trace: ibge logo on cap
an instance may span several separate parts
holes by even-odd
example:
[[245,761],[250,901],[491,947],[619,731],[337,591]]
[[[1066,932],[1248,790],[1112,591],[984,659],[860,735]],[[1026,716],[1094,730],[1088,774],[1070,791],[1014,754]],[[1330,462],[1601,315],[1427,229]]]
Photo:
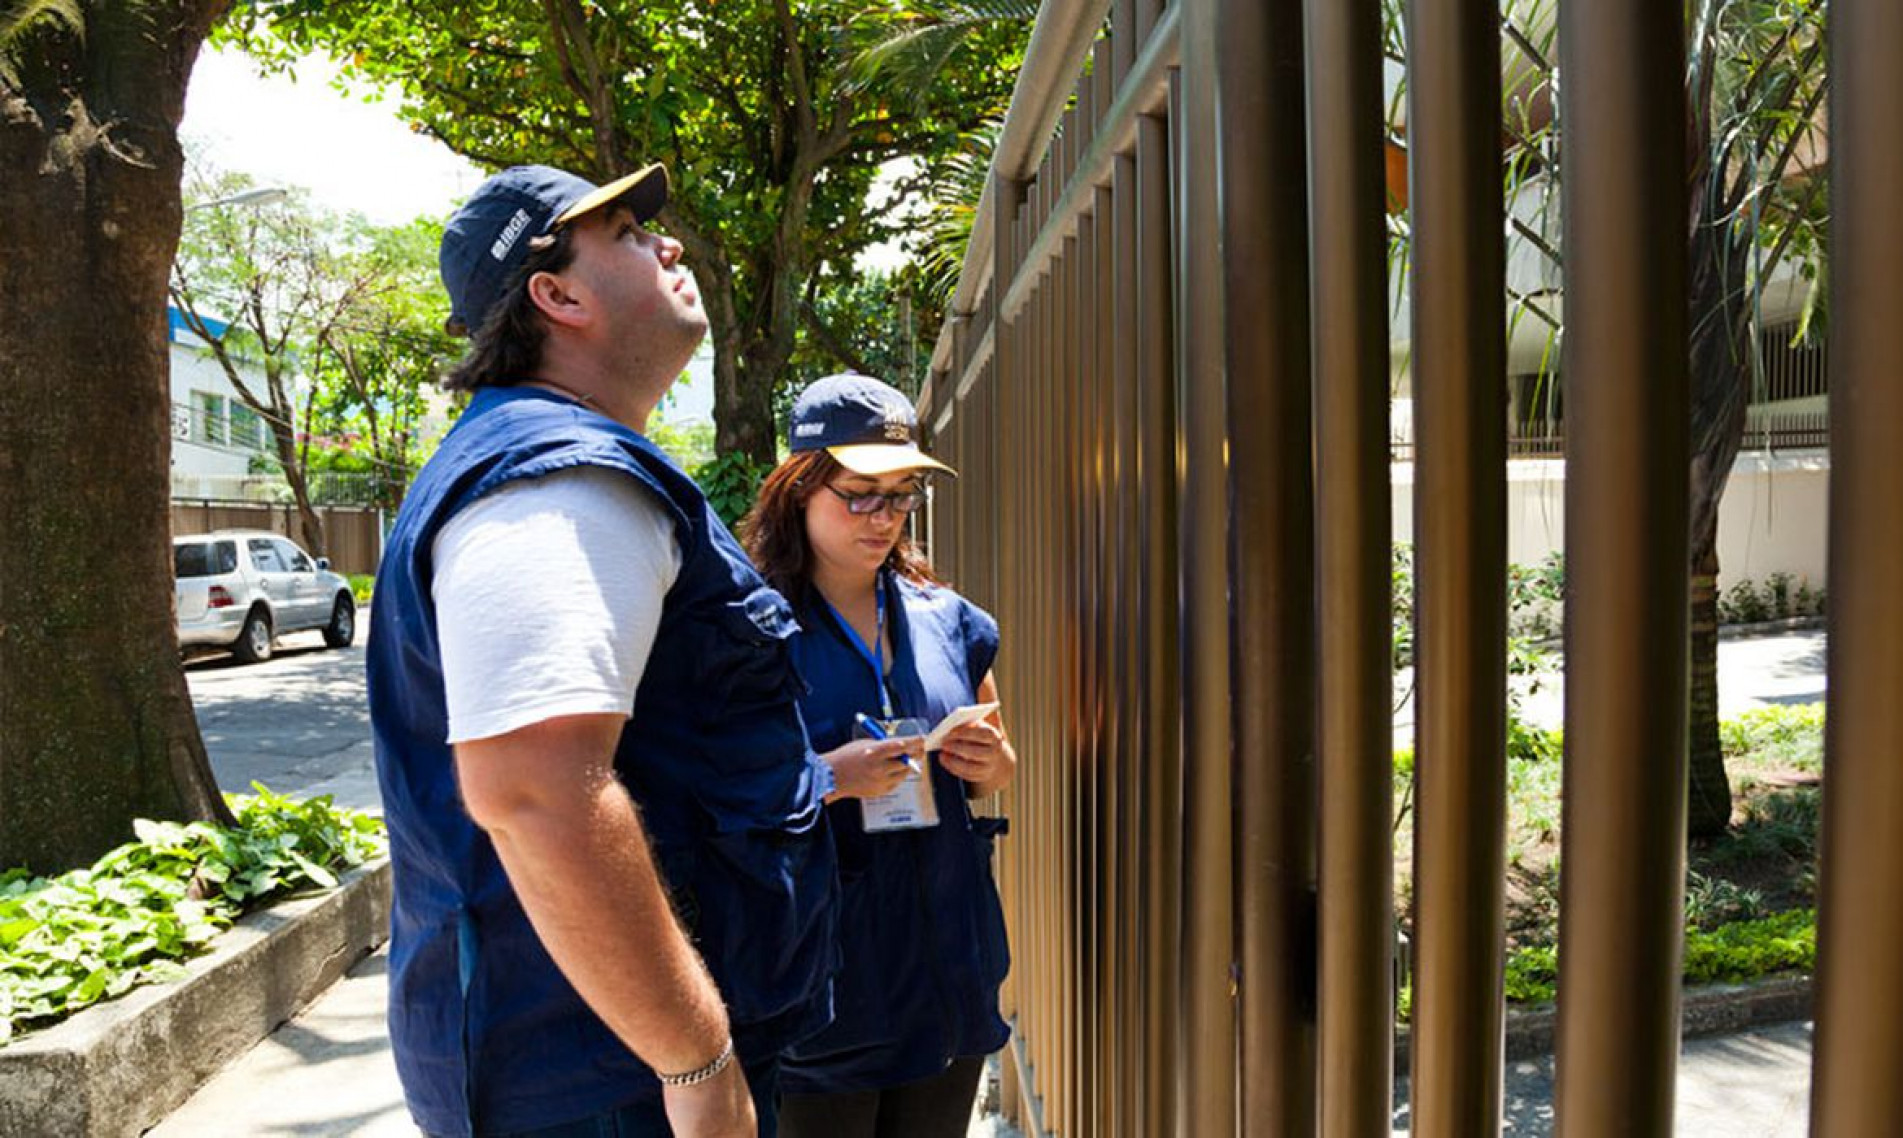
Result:
[[911,438],[910,428],[904,420],[902,412],[896,410],[889,413],[884,424],[884,436],[888,442],[899,443],[909,442]]
[[510,250],[530,223],[531,217],[527,210],[519,207],[490,249],[491,256],[498,261],[505,260]]

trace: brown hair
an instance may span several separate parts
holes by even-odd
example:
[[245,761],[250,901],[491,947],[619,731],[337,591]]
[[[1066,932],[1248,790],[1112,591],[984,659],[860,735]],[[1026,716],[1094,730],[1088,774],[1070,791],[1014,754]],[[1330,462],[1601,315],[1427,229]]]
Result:
[[493,311],[473,334],[469,352],[441,379],[441,386],[450,391],[465,391],[487,386],[510,386],[533,377],[541,365],[541,355],[547,328],[526,287],[530,277],[539,272],[561,272],[572,263],[577,252],[568,228],[564,227],[532,240],[528,257],[512,275]]
[[[740,521],[739,530],[746,551],[769,584],[797,603],[811,585],[812,550],[804,525],[804,505],[845,468],[823,449],[793,454],[767,475],[750,512]],[[943,584],[926,559],[903,528],[883,566],[903,578],[924,585]]]

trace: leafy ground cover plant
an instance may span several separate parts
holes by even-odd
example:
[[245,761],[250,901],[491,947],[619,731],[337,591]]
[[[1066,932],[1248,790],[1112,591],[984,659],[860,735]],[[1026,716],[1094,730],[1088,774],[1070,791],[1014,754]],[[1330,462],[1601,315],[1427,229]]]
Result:
[[124,994],[139,984],[172,981],[184,975],[183,961],[206,950],[213,939],[245,911],[269,899],[337,886],[337,872],[378,857],[384,849],[382,821],[371,814],[337,808],[327,795],[299,802],[277,795],[254,783],[255,796],[231,796],[236,828],[139,820],[134,825],[136,840],[112,850],[92,866],[52,878],[34,877],[19,869],[0,874],[0,1046],[22,1032],[44,1028],[89,1005]]
[[[1686,939],[1685,978],[1688,983],[1737,982],[1812,966],[1815,940],[1815,875],[1820,817],[1824,704],[1756,708],[1726,720],[1721,731],[1728,764],[1734,769],[1734,824],[1723,838],[1694,844],[1690,852],[1685,901]],[[1529,726],[1514,716],[1508,724],[1507,882],[1508,952],[1506,991],[1511,1003],[1550,1000],[1557,971],[1558,912],[1561,885],[1560,842],[1563,734]],[[1395,756],[1395,844],[1397,915],[1406,928],[1411,886],[1413,752],[1403,747]]]
[[[1690,928],[1686,933],[1684,978],[1690,984],[1742,982],[1782,972],[1811,969],[1815,961],[1815,911],[1807,908],[1786,911],[1762,918],[1732,922],[1713,929]],[[1505,988],[1509,1002],[1542,1002],[1555,998],[1559,969],[1557,946],[1539,944],[1512,951],[1506,963]]]

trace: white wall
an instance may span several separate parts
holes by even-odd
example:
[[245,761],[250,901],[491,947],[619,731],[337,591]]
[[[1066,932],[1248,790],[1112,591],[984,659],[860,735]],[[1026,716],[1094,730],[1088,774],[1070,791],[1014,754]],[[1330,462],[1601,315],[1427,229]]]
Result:
[[[1772,456],[1752,453],[1739,457],[1721,504],[1719,527],[1720,589],[1747,576],[1761,583],[1770,573],[1783,571],[1820,588],[1825,584],[1828,456],[1818,451]],[[1515,562],[1533,565],[1564,544],[1564,462],[1559,460],[1516,460],[1508,463],[1508,558]],[[1393,530],[1396,541],[1412,541],[1414,469],[1410,462],[1393,464]]]
[[[189,332],[175,327],[170,340],[171,466],[174,497],[221,496],[202,479],[214,479],[228,484],[232,477],[248,474],[253,453],[238,444],[230,430],[231,408],[242,408],[242,401],[220,365],[204,351],[203,342]],[[225,444],[203,440],[197,415],[198,393],[209,393],[226,399]],[[260,448],[269,451],[269,439],[260,435]]]

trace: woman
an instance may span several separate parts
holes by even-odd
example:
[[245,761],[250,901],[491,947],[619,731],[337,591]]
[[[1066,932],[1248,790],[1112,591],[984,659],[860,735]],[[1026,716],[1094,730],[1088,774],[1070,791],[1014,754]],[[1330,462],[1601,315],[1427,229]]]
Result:
[[813,746],[822,756],[843,891],[834,1023],[790,1052],[782,1068],[782,1134],[790,1138],[963,1138],[985,1056],[1004,1045],[1010,1032],[998,1013],[998,988],[1009,966],[1003,919],[991,870],[991,846],[1005,821],[971,814],[967,801],[1001,790],[1012,779],[1017,759],[996,710],[953,731],[922,762],[846,747],[853,737],[920,734],[958,708],[1000,700],[991,668],[999,644],[992,617],[939,582],[905,533],[908,518],[924,501],[924,478],[952,471],[917,448],[914,409],[897,390],[866,376],[833,376],[803,390],[790,416],[791,456],[769,475],[742,533],[762,574],[793,603],[801,626],[791,642],[799,671],[811,690],[801,703]]

